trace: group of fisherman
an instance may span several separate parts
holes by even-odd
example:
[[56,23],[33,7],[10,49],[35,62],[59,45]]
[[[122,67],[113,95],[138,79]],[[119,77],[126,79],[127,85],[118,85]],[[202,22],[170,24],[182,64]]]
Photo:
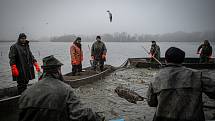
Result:
[[[97,35],[96,40],[93,44],[91,48],[91,60],[93,60],[91,64],[92,64],[93,70],[95,70],[96,72],[97,66],[98,64],[101,72],[102,71],[104,70],[104,63],[106,60],[106,55],[107,51],[106,46],[101,40],[101,37]],[[82,69],[83,53],[81,45],[81,37],[77,37],[73,44],[70,48],[71,59],[72,69],[72,75],[75,75],[77,73],[79,76]]]
[[[197,50],[197,54],[200,54],[200,61],[198,62],[203,63],[209,63],[211,58],[212,58],[212,47],[209,42],[208,40],[204,40],[204,43],[199,46]],[[149,53],[151,58],[151,62],[154,63],[154,62],[158,63],[160,59],[160,48],[156,43],[156,41],[152,41],[151,50],[150,48],[150,53]]]
[[[104,116],[97,112],[93,112],[91,108],[84,108],[79,99],[74,93],[71,87],[63,82],[64,80],[61,71],[61,67],[63,64],[57,59],[53,55],[43,58],[43,66],[42,64],[43,73],[40,81],[26,89],[29,80],[34,79],[34,65],[37,72],[40,72],[40,68],[29,47],[27,37],[23,32],[19,36],[17,43],[11,46],[9,54],[11,68],[12,72],[13,80],[18,82],[18,91],[21,96],[19,100],[19,121],[103,121],[105,120]],[[153,121],[205,121],[203,110],[202,94],[203,92],[211,98],[215,100],[215,75],[212,73],[199,71],[183,67],[182,64],[185,58],[185,51],[175,47],[170,47],[165,53],[166,67],[162,68],[155,77],[154,81],[150,83],[147,94],[147,101],[149,106],[156,107],[156,110]],[[91,55],[94,60],[93,69],[96,69],[96,64],[100,62],[100,69],[103,70],[103,68],[107,50],[104,43],[101,41],[101,37],[97,35],[96,40],[92,46],[91,51]],[[70,49],[71,57],[72,58],[71,62],[73,67],[72,71],[74,75],[81,71],[82,66],[83,54],[81,47],[81,38],[77,37]],[[202,49],[200,56],[202,58],[201,62],[207,62],[213,52],[203,52],[206,51],[213,51],[207,40],[204,44],[199,47],[198,51]],[[155,58],[159,60],[160,54],[160,49],[154,40],[150,51],[152,58]]]
[[[20,111],[19,116],[19,121],[65,121],[69,120],[74,121],[101,121],[105,118],[99,114],[94,112],[89,108],[83,108],[83,107],[79,100],[73,92],[73,89],[68,85],[63,82],[64,80],[61,71],[61,67],[63,64],[57,59],[53,55],[43,58],[43,64],[42,66],[43,72],[40,78],[41,81],[33,85],[27,89],[28,81],[35,78],[34,65],[37,72],[41,72],[41,70],[29,47],[29,41],[27,40],[27,36],[23,33],[21,33],[18,38],[17,42],[10,47],[9,57],[13,80],[17,82],[18,94],[22,94],[19,101],[19,107]],[[107,50],[105,44],[101,40],[101,36],[96,36],[96,42],[93,43],[91,51],[91,56],[93,60],[93,70],[96,70],[97,66],[97,63],[99,63],[100,70],[103,71],[104,67],[104,62],[106,59],[106,54]],[[81,71],[82,66],[83,54],[81,47],[81,38],[77,37],[73,44],[70,48],[72,71],[73,75]]]
[[[29,84],[29,80],[31,80],[35,78],[34,67],[35,66],[37,72],[39,73],[41,72],[40,67],[32,53],[29,47],[29,41],[27,40],[27,36],[23,33],[21,33],[18,38],[17,42],[10,47],[9,57],[13,80],[18,82],[17,83],[18,93],[21,94],[27,87],[28,82]],[[97,35],[96,39],[91,48],[91,57],[93,70],[97,70],[97,66],[99,66],[101,72],[104,70],[104,63],[106,60],[106,56],[107,50],[105,44],[101,41],[101,37]],[[73,43],[70,48],[71,61],[72,69],[72,75],[74,75],[78,74],[79,76],[82,69],[83,53],[81,45],[81,37],[77,37],[75,41]],[[42,78],[43,74],[41,77]]]

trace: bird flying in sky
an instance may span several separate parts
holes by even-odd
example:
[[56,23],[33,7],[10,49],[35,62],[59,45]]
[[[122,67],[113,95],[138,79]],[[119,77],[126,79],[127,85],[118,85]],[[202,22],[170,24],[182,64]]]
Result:
[[110,22],[112,22],[112,14],[108,9],[107,11],[109,15]]

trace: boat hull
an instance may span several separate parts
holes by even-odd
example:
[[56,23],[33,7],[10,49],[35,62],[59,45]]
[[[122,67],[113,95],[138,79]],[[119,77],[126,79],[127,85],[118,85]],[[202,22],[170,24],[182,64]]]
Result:
[[[161,68],[165,66],[166,65],[165,62],[165,58],[161,58],[160,61],[162,64],[162,65],[158,63],[152,63],[150,62],[150,58],[129,58],[128,61],[129,62],[125,65],[123,66],[131,66],[139,68]],[[199,63],[199,58],[185,58],[184,63],[182,63],[182,65],[189,68],[198,69],[215,69],[215,60],[213,57],[209,63]]]

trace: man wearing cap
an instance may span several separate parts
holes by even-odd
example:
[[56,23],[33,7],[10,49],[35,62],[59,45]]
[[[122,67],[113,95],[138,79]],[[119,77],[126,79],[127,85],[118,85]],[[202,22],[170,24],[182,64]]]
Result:
[[165,52],[166,67],[162,68],[155,77],[154,81],[150,83],[147,94],[148,99],[147,100],[148,104],[152,107],[156,107],[156,111],[154,116],[153,121],[205,121],[203,110],[202,95],[203,92],[208,96],[213,99],[215,99],[215,74],[208,72],[203,72],[196,70],[187,68],[182,66],[182,62],[184,61],[185,56],[185,52],[178,48],[171,47]]
[[17,85],[19,95],[20,94],[27,88],[27,84],[29,83],[29,80],[31,80],[35,78],[34,65],[35,67],[37,72],[40,72],[40,68],[29,47],[29,41],[25,39],[28,37],[23,33],[21,33],[18,38],[17,42],[10,47],[9,56],[11,69],[13,80],[13,81],[17,81]]
[[[156,58],[157,60],[160,60],[160,47],[156,44],[156,41],[152,41],[151,49],[150,49],[150,57],[151,57],[151,62],[155,63],[156,62],[157,62],[154,58]],[[153,57],[155,57],[153,58]]]
[[70,48],[71,61],[72,67],[72,74],[74,77],[77,72],[79,76],[82,69],[83,53],[81,45],[81,37],[77,37],[76,40],[75,40]]
[[75,95],[72,88],[67,84],[63,82],[63,77],[61,73],[61,67],[63,64],[53,56],[48,56],[43,59],[43,67],[42,65],[43,71],[42,80],[33,85],[25,91],[22,94],[19,100],[19,106],[20,112],[19,117],[19,121],[103,121],[104,119],[105,118],[101,118],[98,114],[93,112],[90,108],[83,108],[81,104],[79,99]]
[[106,60],[106,56],[107,50],[105,45],[104,42],[101,41],[101,37],[99,36],[96,37],[96,42],[93,43],[91,50],[91,56],[93,60],[93,69],[96,70],[96,69],[98,62],[100,66],[100,70],[103,71],[104,69],[104,63]]

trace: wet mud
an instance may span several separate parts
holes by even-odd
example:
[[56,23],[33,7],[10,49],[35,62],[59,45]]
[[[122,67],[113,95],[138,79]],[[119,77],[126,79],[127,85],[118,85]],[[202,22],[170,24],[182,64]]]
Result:
[[[79,96],[83,104],[87,107],[91,107],[94,111],[99,112],[103,112],[107,120],[123,118],[126,121],[152,121],[155,110],[155,108],[151,107],[149,107],[146,101],[147,100],[141,101],[137,101],[137,105],[129,102],[125,99],[120,97],[116,94],[114,90],[115,90],[117,86],[121,86],[126,87],[138,93],[141,97],[146,97],[146,93],[148,88],[149,83],[153,80],[154,75],[160,70],[156,69],[146,69],[130,68],[122,69],[124,68],[115,71],[115,72],[108,76],[104,79],[91,84],[88,84],[80,87],[74,90],[77,96]],[[205,112],[206,119],[212,119],[215,115],[215,109],[204,108]],[[209,100],[205,95],[204,97],[204,103],[207,104],[213,105],[215,106],[214,100]]]
[[159,70],[137,69],[131,68],[129,69],[124,69],[118,70],[113,73],[109,76],[107,77],[103,80],[98,81],[94,83],[79,87],[79,88],[75,89],[75,93],[79,96],[81,100],[85,105],[87,107],[91,107],[94,111],[99,112],[104,112],[104,116],[105,115],[107,120],[114,119],[123,118],[127,121],[148,121],[152,120],[154,113],[155,109],[148,106],[145,100],[143,101],[139,101],[135,104],[131,103],[124,99],[118,96],[114,91],[115,90],[117,86],[121,86],[126,87],[136,92],[141,96],[145,97],[149,82],[151,81],[153,77],[157,72]]

